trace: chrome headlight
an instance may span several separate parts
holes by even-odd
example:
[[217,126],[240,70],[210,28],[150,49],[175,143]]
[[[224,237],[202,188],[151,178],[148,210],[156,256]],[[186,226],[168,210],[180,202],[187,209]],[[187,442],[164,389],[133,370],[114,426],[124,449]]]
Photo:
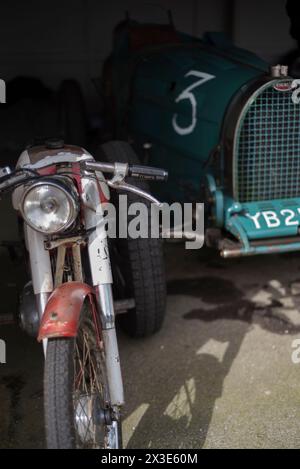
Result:
[[21,202],[20,210],[26,223],[35,230],[45,234],[54,234],[62,232],[69,228],[75,221],[79,211],[78,196],[72,183],[62,178],[56,177],[46,178],[31,185],[26,189]]

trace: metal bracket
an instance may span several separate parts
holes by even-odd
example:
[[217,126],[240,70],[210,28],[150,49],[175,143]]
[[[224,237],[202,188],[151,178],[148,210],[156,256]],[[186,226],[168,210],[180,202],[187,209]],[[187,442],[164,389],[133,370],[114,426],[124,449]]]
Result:
[[45,249],[47,250],[51,250],[59,247],[66,244],[72,244],[70,245],[78,244],[76,245],[85,244],[86,242],[82,236],[74,236],[76,237],[65,238],[61,238],[52,240],[48,240],[44,242]]
[[114,183],[123,182],[128,172],[128,164],[126,163],[120,163],[116,162],[114,166],[115,166],[115,171],[114,176],[111,180],[110,182]]

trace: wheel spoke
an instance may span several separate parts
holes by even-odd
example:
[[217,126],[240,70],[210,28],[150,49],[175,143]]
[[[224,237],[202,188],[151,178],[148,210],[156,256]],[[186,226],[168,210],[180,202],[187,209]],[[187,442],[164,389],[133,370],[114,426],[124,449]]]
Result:
[[74,387],[73,400],[74,406],[76,438],[78,446],[84,448],[96,448],[100,447],[104,448],[109,446],[111,440],[110,433],[112,426],[105,423],[105,416],[109,409],[109,395],[107,386],[105,362],[103,349],[99,331],[95,316],[93,314],[82,319],[75,344],[74,351]]

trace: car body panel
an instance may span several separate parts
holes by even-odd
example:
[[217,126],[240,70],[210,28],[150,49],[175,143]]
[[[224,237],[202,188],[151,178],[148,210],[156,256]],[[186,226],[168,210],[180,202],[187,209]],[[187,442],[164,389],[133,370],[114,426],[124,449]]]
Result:
[[[163,187],[153,187],[154,192],[162,199],[169,202],[205,201],[207,213],[206,230],[218,228],[221,237],[237,243],[231,251],[242,255],[273,252],[282,252],[299,249],[300,203],[300,193],[290,199],[259,200],[255,202],[240,202],[234,198],[234,154],[235,130],[244,123],[240,118],[243,110],[252,103],[252,96],[259,97],[259,89],[273,88],[278,92],[278,100],[287,91],[292,99],[292,77],[279,76],[277,80],[270,74],[268,64],[251,52],[235,47],[222,33],[206,33],[202,39],[195,38],[166,27],[163,31],[161,45],[157,40],[161,32],[161,28],[153,26],[152,34],[156,44],[147,43],[149,26],[130,22],[116,30],[113,52],[110,58],[116,129],[131,141],[142,161],[154,166],[165,167],[169,172],[169,182]],[[284,241],[293,237],[288,246]],[[258,153],[262,145],[258,143],[257,148]],[[222,245],[219,238],[217,246]],[[135,41],[131,41],[133,32]],[[134,47],[138,38],[138,47]],[[263,110],[259,117],[263,119]],[[251,154],[255,154],[255,146]]]
[[192,194],[199,193],[200,182],[205,172],[203,168],[214,148],[218,144],[226,110],[236,92],[247,83],[263,74],[267,69],[267,65],[252,53],[235,47],[219,35],[217,45],[224,44],[223,49],[217,48],[215,36],[208,33],[202,41],[178,32],[180,42],[174,45],[163,45],[152,50],[147,49],[136,52],[125,47],[129,37],[123,35],[124,46],[121,53],[116,48],[112,55],[114,88],[117,96],[117,116],[121,122],[125,114],[129,133],[138,146],[151,141],[150,164],[168,168],[170,175],[169,183],[160,189],[160,194],[169,200],[184,200]]

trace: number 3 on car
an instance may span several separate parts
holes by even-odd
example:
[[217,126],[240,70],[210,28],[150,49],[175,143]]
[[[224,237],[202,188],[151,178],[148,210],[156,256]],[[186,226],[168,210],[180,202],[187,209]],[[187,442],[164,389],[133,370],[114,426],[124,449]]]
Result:
[[191,134],[194,130],[196,126],[197,122],[197,101],[192,91],[206,82],[215,78],[215,76],[210,74],[198,71],[192,70],[185,74],[185,78],[192,76],[196,77],[200,79],[195,82],[187,87],[184,91],[180,93],[178,97],[176,98],[175,103],[179,103],[183,100],[189,100],[191,105],[191,113],[192,111],[191,120],[191,124],[186,127],[182,127],[178,122],[178,113],[174,114],[172,121],[173,127],[176,133],[180,135],[186,135]]

